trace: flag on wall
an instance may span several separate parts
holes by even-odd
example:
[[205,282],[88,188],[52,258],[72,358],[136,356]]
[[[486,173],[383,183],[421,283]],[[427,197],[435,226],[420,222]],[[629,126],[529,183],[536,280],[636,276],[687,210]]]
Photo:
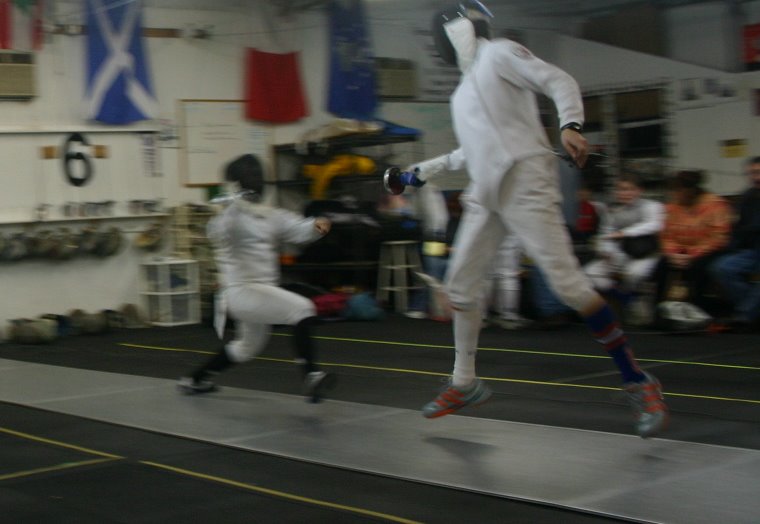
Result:
[[760,24],[754,24],[750,25],[744,26],[743,31],[743,60],[747,70],[756,70],[760,69]]
[[252,48],[246,50],[245,79],[245,117],[250,119],[276,123],[285,123],[299,120],[308,114],[301,83],[298,64],[298,54],[293,52],[282,54],[262,52]]
[[374,60],[367,32],[362,0],[333,0],[330,5],[330,50],[331,54],[328,111],[339,117],[367,120],[373,118],[377,103],[374,64]]
[[109,5],[102,0],[87,0],[87,34],[86,57],[87,67],[86,90],[87,117],[98,121],[111,124],[123,124],[155,118],[157,114],[157,103],[154,96],[147,56],[144,50],[142,32],[142,2],[138,0],[127,2],[113,2]]
[[42,45],[42,0],[0,0],[0,49],[6,49],[18,51],[31,51],[40,49]]

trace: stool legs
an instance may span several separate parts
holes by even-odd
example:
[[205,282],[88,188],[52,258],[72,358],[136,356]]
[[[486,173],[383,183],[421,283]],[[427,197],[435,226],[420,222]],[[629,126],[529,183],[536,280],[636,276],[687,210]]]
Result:
[[394,262],[394,276],[395,292],[394,296],[395,310],[398,312],[405,312],[407,309],[407,291],[409,287],[407,278],[409,269],[409,265],[406,259],[406,246],[398,245],[392,247]]
[[391,291],[394,295],[394,309],[398,312],[406,312],[408,305],[408,290],[417,288],[410,283],[409,272],[422,270],[421,262],[418,250],[420,244],[415,241],[392,241],[381,244],[378,272],[378,285],[376,295],[378,302],[385,303],[389,300]]
[[390,292],[391,274],[389,268],[392,266],[391,251],[384,246],[381,246],[378,268],[378,272],[376,298],[379,303],[384,303],[388,300]]

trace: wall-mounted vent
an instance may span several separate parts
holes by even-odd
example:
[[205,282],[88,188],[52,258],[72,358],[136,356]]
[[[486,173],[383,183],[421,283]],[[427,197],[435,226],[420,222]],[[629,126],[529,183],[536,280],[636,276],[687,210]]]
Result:
[[0,52],[0,100],[28,100],[36,96],[35,81],[35,62],[33,53],[17,52]]
[[382,98],[391,98],[395,99],[406,98],[415,98],[417,95],[417,86],[415,65],[412,61],[404,59],[377,57],[375,59],[377,82],[377,88],[378,96]]

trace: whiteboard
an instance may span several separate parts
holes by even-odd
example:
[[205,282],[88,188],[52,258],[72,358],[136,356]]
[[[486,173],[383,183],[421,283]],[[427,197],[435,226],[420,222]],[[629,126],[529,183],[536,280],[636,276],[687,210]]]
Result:
[[225,165],[238,156],[249,153],[259,157],[267,174],[272,173],[272,125],[248,122],[244,116],[244,100],[200,100],[190,99],[179,101],[178,116],[181,140],[180,155],[180,165],[184,184],[191,187],[217,185],[223,181],[223,170]]
[[[415,144],[415,149],[419,156],[421,143],[421,152],[422,158],[408,158],[401,156],[395,162],[406,165],[448,153],[459,147],[452,127],[449,103],[440,102],[390,102],[384,101],[380,108],[380,117],[393,123],[417,129],[421,132],[420,139]],[[468,179],[465,170],[460,170],[440,175],[435,178],[435,184],[442,189],[447,190],[463,189],[467,185]]]

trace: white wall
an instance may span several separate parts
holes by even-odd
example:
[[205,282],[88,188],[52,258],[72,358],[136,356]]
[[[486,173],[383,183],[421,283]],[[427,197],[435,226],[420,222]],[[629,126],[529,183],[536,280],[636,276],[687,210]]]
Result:
[[[698,168],[707,170],[709,174],[708,188],[723,194],[740,191],[746,184],[741,167],[744,157],[722,157],[721,141],[738,139],[747,141],[746,154],[754,155],[760,154],[760,138],[758,134],[758,119],[754,107],[754,90],[760,87],[760,73],[728,73],[718,70],[635,52],[561,35],[542,33],[530,34],[531,44],[537,55],[563,68],[575,77],[585,92],[623,91],[638,86],[661,84],[668,86],[671,100],[667,122],[671,145],[669,164],[672,168]],[[703,93],[702,100],[689,104],[678,102],[679,90],[682,80],[693,80],[699,89],[703,89],[705,79],[712,79],[721,85],[733,86],[737,96],[725,99],[713,97]]]
[[741,58],[740,35],[736,35],[736,39],[728,38],[734,30],[735,20],[730,10],[729,2],[709,2],[700,4],[670,9],[665,11],[666,26],[668,30],[667,40],[669,57],[683,62],[736,72],[736,68]]
[[[157,129],[157,122],[144,122],[118,129],[84,121],[82,103],[84,88],[84,36],[53,35],[37,55],[38,96],[30,102],[0,101],[0,155],[7,161],[0,163],[0,179],[5,181],[0,197],[0,233],[31,232],[67,227],[75,232],[93,223],[101,228],[120,226],[126,233],[129,245],[111,258],[79,257],[66,261],[30,260],[0,263],[0,286],[4,298],[0,303],[0,330],[5,330],[8,319],[38,316],[45,313],[65,313],[74,308],[95,311],[140,302],[138,270],[140,262],[156,255],[143,253],[131,244],[137,234],[156,220],[156,216],[134,217],[127,212],[128,199],[162,199],[166,206],[206,200],[206,190],[184,187],[180,164],[181,148],[159,148],[159,177],[145,176],[143,151],[136,130]],[[300,51],[311,116],[298,124],[277,128],[276,142],[291,142],[306,129],[322,124],[330,118],[323,110],[324,70],[327,59],[326,20],[323,11],[311,11],[276,22],[276,15],[262,2],[250,9],[204,10],[145,8],[143,27],[182,28],[192,26],[212,27],[213,37],[207,40],[148,38],[147,43],[161,120],[177,124],[176,106],[179,99],[241,99],[243,86],[242,69],[245,45],[269,51]],[[71,131],[84,131],[91,142],[109,146],[109,158],[94,160],[96,173],[91,183],[77,189],[65,182],[60,160],[41,160],[40,147],[53,145],[60,146]],[[98,221],[64,219],[61,203],[109,200],[116,200],[115,214],[125,217]],[[55,13],[59,20],[73,24],[83,24],[82,3],[55,3]],[[37,204],[52,204],[46,223],[33,223]],[[273,26],[291,28],[291,32],[272,33]]]

